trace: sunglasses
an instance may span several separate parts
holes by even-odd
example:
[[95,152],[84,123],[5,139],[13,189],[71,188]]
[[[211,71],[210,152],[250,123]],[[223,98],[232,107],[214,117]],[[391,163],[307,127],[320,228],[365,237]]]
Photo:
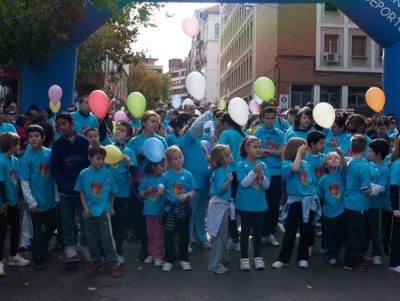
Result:
[[397,124],[397,122],[393,121],[392,120],[391,124]]
[[16,114],[14,113],[8,113],[9,116],[14,116]]

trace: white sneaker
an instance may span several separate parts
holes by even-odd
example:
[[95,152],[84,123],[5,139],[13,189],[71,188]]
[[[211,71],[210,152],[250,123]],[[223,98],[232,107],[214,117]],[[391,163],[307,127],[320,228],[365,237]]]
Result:
[[163,265],[163,269],[162,267],[163,272],[169,272],[173,269],[173,265],[171,263],[165,262]]
[[254,261],[255,269],[257,270],[261,270],[265,269],[265,264],[262,258],[260,257],[256,257],[255,259],[254,257]]
[[162,260],[158,258],[156,259],[154,259],[154,266],[157,267],[158,267],[162,266]]
[[189,262],[184,261],[180,261],[180,265],[182,270],[184,271],[188,271],[191,270],[191,266]]
[[298,266],[301,268],[308,268],[308,261],[306,260],[301,260],[298,262]]
[[373,256],[373,265],[376,265],[381,266],[382,264],[382,257],[380,256]]
[[66,246],[65,249],[65,254],[67,258],[74,258],[78,256],[76,248],[76,246]]
[[189,244],[188,248],[188,252],[189,254],[194,252],[193,251],[193,250],[191,246]]
[[4,269],[4,264],[1,260],[0,262],[0,276],[5,276]]
[[272,268],[279,269],[283,267],[289,265],[280,261],[276,261],[272,264]]
[[308,256],[311,257],[313,253],[313,246],[309,246],[311,247],[308,247]]
[[232,241],[228,243],[228,250],[233,250],[239,252],[241,251],[240,243],[238,242],[239,243],[235,243]]
[[153,259],[152,256],[148,255],[150,256],[146,256],[148,257],[144,260],[144,263],[150,264],[153,263]]
[[117,255],[117,260],[119,265],[124,265],[125,263],[125,257],[122,255]]
[[321,228],[322,226],[321,222],[317,222],[315,225],[316,227]]
[[22,266],[26,266],[30,264],[30,261],[24,258],[17,253],[14,257],[9,256],[8,262],[7,262],[9,266],[17,266],[21,267]]
[[334,259],[330,259],[329,262],[329,264],[335,266],[333,265],[337,265],[337,260],[333,258]]
[[245,271],[250,271],[251,268],[250,267],[249,259],[248,258],[244,258],[240,260],[240,270]]
[[212,244],[210,242],[206,241],[202,242],[199,246],[201,248],[207,249],[211,249],[212,248]]
[[270,234],[270,235],[266,237],[266,241],[272,246],[274,247],[278,247],[279,246],[279,242],[276,239],[274,235]]
[[400,273],[400,266],[395,266],[397,267],[389,267],[389,270],[396,273]]
[[89,250],[87,246],[83,246],[80,244],[77,245],[77,250],[82,253],[83,257],[86,262],[92,262],[92,260]]
[[320,249],[320,254],[323,255],[325,255],[326,254],[326,250],[323,248]]

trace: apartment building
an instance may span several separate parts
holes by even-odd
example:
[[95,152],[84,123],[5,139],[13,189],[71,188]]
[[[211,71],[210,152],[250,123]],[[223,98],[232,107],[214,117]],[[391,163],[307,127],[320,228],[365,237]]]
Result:
[[171,80],[171,86],[169,90],[171,98],[175,95],[181,96],[182,100],[189,96],[185,84],[187,75],[188,67],[188,60],[186,57],[185,60],[177,59],[169,59],[169,70],[168,74]]

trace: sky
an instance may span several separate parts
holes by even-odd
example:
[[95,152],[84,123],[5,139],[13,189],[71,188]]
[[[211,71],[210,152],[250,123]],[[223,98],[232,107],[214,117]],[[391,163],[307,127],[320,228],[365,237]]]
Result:
[[[163,65],[163,73],[168,72],[168,59],[183,59],[188,56],[191,46],[191,38],[185,34],[182,28],[182,23],[184,19],[194,16],[195,9],[215,6],[217,3],[197,3],[167,3],[165,7],[155,14],[154,20],[158,27],[154,28],[141,28],[137,41],[133,46],[133,51],[146,51],[147,57],[155,58],[159,59],[156,65]],[[168,18],[165,13],[167,13],[174,16]]]

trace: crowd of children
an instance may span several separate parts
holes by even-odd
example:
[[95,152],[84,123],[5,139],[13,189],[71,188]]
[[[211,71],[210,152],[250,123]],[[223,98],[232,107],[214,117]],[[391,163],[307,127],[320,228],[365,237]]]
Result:
[[[223,113],[209,104],[200,117],[171,109],[166,120],[167,112],[161,108],[157,111],[146,111],[139,122],[97,120],[88,107],[87,96],[79,100],[79,111],[72,114],[64,112],[58,114],[50,128],[39,118],[21,118],[15,127],[4,120],[4,108],[0,107],[0,275],[4,275],[4,245],[8,224],[10,228],[10,252],[7,262],[8,266],[26,266],[31,262],[18,254],[20,223],[24,210],[31,226],[30,233],[31,258],[37,269],[45,268],[45,260],[52,258],[48,245],[57,227],[57,242],[52,251],[64,250],[66,258],[74,258],[81,252],[90,265],[85,274],[91,275],[102,269],[106,261],[113,277],[121,277],[121,267],[125,262],[123,246],[127,231],[131,230],[140,242],[141,250],[138,259],[170,272],[178,259],[181,270],[191,271],[190,256],[194,246],[211,249],[207,271],[225,275],[229,270],[225,265],[230,261],[229,250],[241,251],[239,270],[264,270],[266,265],[261,255],[261,248],[265,242],[274,247],[281,247],[278,257],[271,267],[278,270],[289,264],[298,232],[297,263],[300,268],[308,268],[315,242],[315,226],[318,221],[322,226],[322,243],[320,251],[331,265],[338,265],[340,250],[344,247],[344,270],[363,272],[370,265],[382,265],[383,252],[390,250],[390,270],[400,274],[400,224],[399,197],[400,141],[396,126],[390,125],[398,120],[393,116],[377,116],[372,122],[376,131],[371,131],[367,118],[357,114],[347,117],[337,115],[331,129],[322,129],[312,121],[312,104],[300,110],[289,110],[287,119],[283,118],[277,107],[272,104],[264,106],[247,130],[235,123],[228,112]],[[144,143],[149,138],[157,139],[164,146],[165,156],[153,163],[145,154]],[[112,145],[120,150],[122,159],[111,164],[105,162],[107,151],[102,145]],[[285,231],[281,244],[275,236],[280,214]],[[54,125],[57,139],[45,140]],[[249,241],[253,244],[252,265],[249,254]],[[41,120],[42,124],[30,124],[30,120]],[[174,248],[178,239],[179,253]],[[372,240],[371,258],[368,252]]]

